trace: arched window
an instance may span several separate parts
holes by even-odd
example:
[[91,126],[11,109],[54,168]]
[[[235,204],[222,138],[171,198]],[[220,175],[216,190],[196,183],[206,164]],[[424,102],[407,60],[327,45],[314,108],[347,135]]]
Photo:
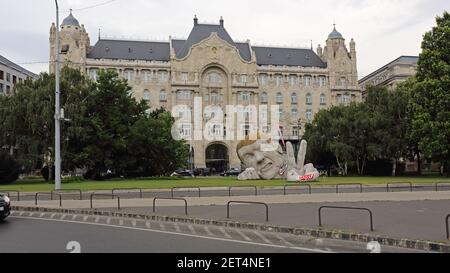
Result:
[[320,104],[322,105],[326,105],[326,98],[325,94],[321,94],[320,97]]
[[127,81],[131,82],[133,79],[134,75],[134,71],[132,70],[125,70],[124,73],[124,77]]
[[165,90],[161,90],[160,93],[160,102],[166,102],[167,100],[167,94]]
[[307,93],[306,96],[306,104],[308,105],[312,105],[312,95],[309,93]]
[[267,104],[268,102],[268,96],[266,92],[264,92],[261,94],[260,101],[261,99],[261,104]]
[[276,99],[276,103],[278,104],[282,104],[283,102],[283,96],[281,92],[279,92],[278,94],[277,92]]
[[297,94],[295,93],[294,92],[291,96],[291,104],[297,104],[298,102]]
[[148,70],[142,70],[141,73],[141,80],[145,82],[149,82],[151,79],[151,72]]
[[341,77],[340,80],[339,85],[342,86],[346,86],[347,84],[347,79],[345,77]]
[[209,74],[209,82],[212,83],[221,83],[221,77],[218,73],[214,72],[213,72]]
[[148,102],[149,100],[150,102],[150,98],[151,96],[150,91],[146,89],[146,90],[143,91],[143,100]]

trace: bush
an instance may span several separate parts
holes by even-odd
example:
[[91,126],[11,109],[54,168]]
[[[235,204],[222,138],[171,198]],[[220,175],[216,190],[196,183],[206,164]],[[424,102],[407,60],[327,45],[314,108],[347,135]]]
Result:
[[6,154],[2,153],[0,153],[0,184],[9,184],[13,183],[18,180],[20,172],[20,167],[18,163],[10,156]]
[[379,159],[381,160],[372,161],[368,161],[366,166],[365,173],[366,175],[375,176],[390,176],[392,173],[392,164],[390,160],[383,160]]

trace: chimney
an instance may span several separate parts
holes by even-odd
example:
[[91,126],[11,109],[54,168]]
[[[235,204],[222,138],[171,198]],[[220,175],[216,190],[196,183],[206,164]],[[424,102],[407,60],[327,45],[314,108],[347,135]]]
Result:
[[197,26],[198,24],[198,19],[196,15],[194,17],[194,26]]
[[221,15],[220,22],[220,26],[223,27],[224,27],[224,21],[222,16]]

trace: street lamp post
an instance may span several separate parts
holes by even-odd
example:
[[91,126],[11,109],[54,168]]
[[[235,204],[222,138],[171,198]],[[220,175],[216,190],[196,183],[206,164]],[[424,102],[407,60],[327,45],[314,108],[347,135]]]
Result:
[[58,2],[59,1],[55,0],[56,8],[56,31],[55,52],[56,56],[55,65],[55,158],[54,162],[55,168],[55,190],[61,190],[61,161],[60,138],[60,69],[59,46],[59,9]]

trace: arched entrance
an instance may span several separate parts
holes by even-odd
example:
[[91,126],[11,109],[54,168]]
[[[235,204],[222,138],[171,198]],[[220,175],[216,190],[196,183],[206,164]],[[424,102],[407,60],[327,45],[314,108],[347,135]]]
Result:
[[228,170],[229,164],[229,160],[228,149],[225,145],[217,143],[211,145],[207,147],[206,152],[206,167],[212,169],[212,172],[219,173],[223,172],[227,170]]

